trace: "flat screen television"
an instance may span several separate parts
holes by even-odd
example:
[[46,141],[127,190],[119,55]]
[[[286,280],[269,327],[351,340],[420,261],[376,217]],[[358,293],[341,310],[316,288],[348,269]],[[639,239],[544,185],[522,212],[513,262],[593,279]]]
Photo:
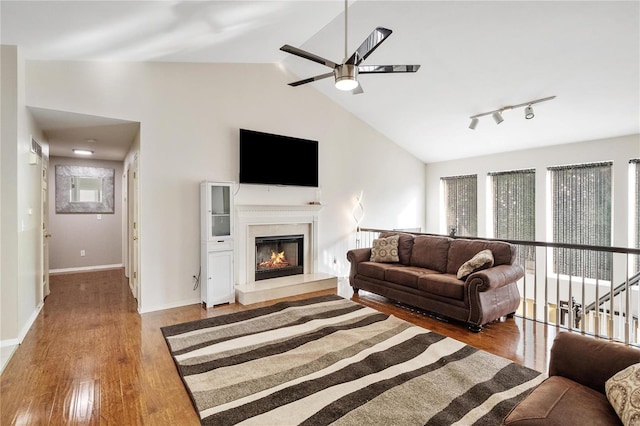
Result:
[[318,187],[318,141],[273,134],[244,129],[240,129],[239,146],[239,183],[256,184],[312,187]]

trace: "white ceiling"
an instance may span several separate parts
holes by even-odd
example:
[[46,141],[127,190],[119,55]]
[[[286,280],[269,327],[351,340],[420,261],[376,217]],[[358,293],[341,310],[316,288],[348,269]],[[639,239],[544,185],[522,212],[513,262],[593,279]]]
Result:
[[68,157],[73,157],[73,149],[81,149],[94,151],[94,159],[120,161],[124,159],[140,127],[139,123],[128,121],[33,107],[29,107],[34,119],[45,135],[49,143],[49,156]]
[[[485,154],[640,133],[640,1],[375,1],[357,0],[349,3],[348,55],[352,53],[376,26],[388,27],[394,32],[363,64],[421,64],[416,74],[361,75],[359,79],[365,92],[357,96],[335,90],[332,79],[321,80],[290,90],[319,90],[427,163]],[[280,51],[280,45],[289,44],[339,63],[344,59],[344,5],[343,1],[197,1],[193,2],[147,1],[44,1],[0,1],[1,43],[18,45],[27,60],[92,60],[281,63],[301,79],[328,72],[330,68]],[[557,99],[533,106],[537,117],[525,121],[522,108],[504,111],[504,122],[497,126],[490,117],[482,117],[476,130],[468,130],[469,116],[554,95]],[[36,119],[55,127],[55,114],[35,111]]]

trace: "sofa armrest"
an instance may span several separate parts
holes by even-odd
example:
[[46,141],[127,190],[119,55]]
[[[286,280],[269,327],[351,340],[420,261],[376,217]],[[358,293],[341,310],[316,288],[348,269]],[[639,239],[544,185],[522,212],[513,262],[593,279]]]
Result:
[[352,249],[348,251],[346,255],[347,259],[350,263],[350,269],[349,280],[352,287],[354,286],[354,279],[357,272],[358,263],[370,260],[371,256],[371,248],[360,248],[358,249]]
[[569,332],[560,332],[555,338],[550,353],[549,376],[561,376],[572,380],[605,394],[605,382],[616,373],[629,366],[640,362],[640,350],[620,343]]
[[485,291],[502,287],[516,281],[524,276],[524,270],[521,265],[514,264],[516,265],[500,265],[476,272],[472,273],[466,280],[467,285],[471,291],[485,292]]

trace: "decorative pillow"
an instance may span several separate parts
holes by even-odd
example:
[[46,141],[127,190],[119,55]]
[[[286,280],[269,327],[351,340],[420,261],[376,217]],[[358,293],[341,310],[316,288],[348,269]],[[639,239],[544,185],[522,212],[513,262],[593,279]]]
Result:
[[390,237],[374,239],[372,246],[370,260],[374,262],[384,262],[388,263],[395,262],[399,262],[398,245],[399,235],[395,235]]
[[640,363],[632,365],[617,373],[605,382],[605,391],[607,398],[622,422],[626,426],[636,425],[640,424]]
[[469,260],[460,266],[457,273],[457,279],[465,280],[471,273],[484,269],[490,268],[494,263],[494,259],[491,250],[486,249],[479,252],[475,255]]

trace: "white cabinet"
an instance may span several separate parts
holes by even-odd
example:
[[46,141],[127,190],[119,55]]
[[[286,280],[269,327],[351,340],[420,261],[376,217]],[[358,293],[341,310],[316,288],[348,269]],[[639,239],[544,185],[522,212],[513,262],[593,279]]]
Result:
[[228,182],[213,182],[205,181],[200,184],[201,232],[201,296],[202,302],[207,308],[219,304],[235,302],[233,269],[233,184]]

